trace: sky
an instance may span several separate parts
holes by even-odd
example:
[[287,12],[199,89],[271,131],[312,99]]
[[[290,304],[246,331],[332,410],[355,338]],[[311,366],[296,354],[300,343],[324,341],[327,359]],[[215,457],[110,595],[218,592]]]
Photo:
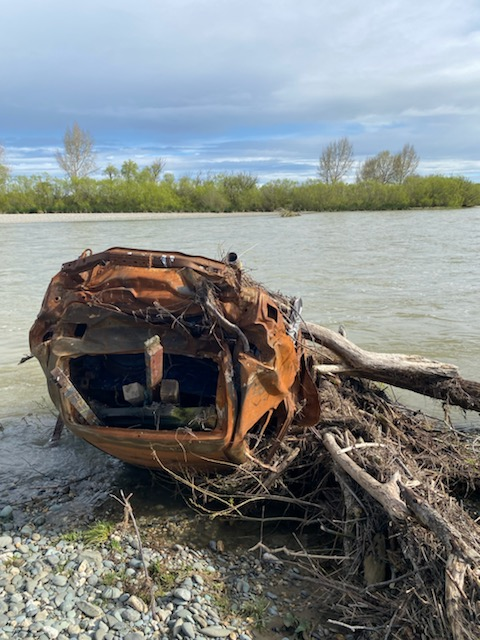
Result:
[[65,131],[76,123],[94,139],[99,176],[108,164],[119,167],[128,158],[144,167],[157,158],[164,158],[167,171],[177,176],[243,171],[258,177],[260,182],[286,178],[302,181],[316,176],[319,158],[326,145],[347,136],[356,160],[350,180],[361,161],[384,150],[399,152],[405,144],[413,145],[420,159],[419,174],[461,175],[480,183],[480,0],[257,0],[0,0],[0,142],[13,175],[48,173],[53,176],[63,175],[55,160],[56,150],[62,150]]

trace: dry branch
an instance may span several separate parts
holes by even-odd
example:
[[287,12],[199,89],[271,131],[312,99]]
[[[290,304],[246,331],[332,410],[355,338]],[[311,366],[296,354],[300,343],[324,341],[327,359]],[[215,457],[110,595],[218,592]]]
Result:
[[384,484],[379,482],[366,472],[349,457],[338,445],[332,433],[326,432],[323,437],[323,443],[332,456],[333,460],[337,464],[365,490],[376,500],[378,501],[392,518],[403,519],[407,516],[409,512],[407,507],[400,497],[398,487],[396,486],[397,476],[394,475],[390,481]]

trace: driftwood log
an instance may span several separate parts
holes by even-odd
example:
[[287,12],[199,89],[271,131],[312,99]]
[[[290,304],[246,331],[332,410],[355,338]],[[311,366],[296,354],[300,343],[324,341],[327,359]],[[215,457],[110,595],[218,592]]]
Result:
[[363,350],[340,334],[311,323],[303,323],[300,337],[313,355],[312,371],[315,375],[322,415],[316,428],[298,428],[294,423],[278,447],[273,461],[268,455],[272,443],[263,435],[261,441],[252,436],[250,460],[226,476],[218,477],[175,474],[175,480],[188,488],[188,500],[200,513],[229,518],[259,519],[263,528],[278,520],[317,533],[323,549],[330,543],[331,553],[318,555],[312,550],[270,549],[301,568],[318,595],[316,613],[321,621],[321,638],[337,638],[350,633],[352,638],[366,640],[478,640],[480,636],[480,527],[475,512],[466,508],[465,498],[478,499],[480,484],[479,439],[454,430],[444,422],[401,406],[391,400],[379,382],[413,391],[468,410],[480,412],[480,384],[462,379],[457,367],[416,356],[376,353]]
[[420,356],[412,355],[376,353],[362,349],[339,333],[312,323],[304,323],[302,329],[303,337],[323,346],[340,358],[341,362],[337,364],[321,364],[316,367],[320,373],[359,377],[410,390],[468,410],[480,411],[480,383],[463,379],[460,375],[456,366],[427,359]]

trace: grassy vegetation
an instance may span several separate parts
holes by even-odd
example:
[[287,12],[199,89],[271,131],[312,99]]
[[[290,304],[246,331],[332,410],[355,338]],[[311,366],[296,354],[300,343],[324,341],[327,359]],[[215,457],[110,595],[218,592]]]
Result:
[[176,178],[167,172],[160,180],[146,171],[132,174],[119,173],[103,179],[84,178],[72,179],[53,178],[47,175],[11,178],[0,182],[0,212],[11,213],[66,212],[207,212],[278,211],[285,217],[304,211],[383,210],[396,210],[438,207],[458,209],[480,205],[480,185],[461,177],[448,177],[439,175],[409,177],[401,184],[385,184],[372,180],[362,181],[351,184],[342,183],[326,184],[313,179],[302,183],[291,180],[275,180],[259,186],[257,178],[245,173]]
[[[89,528],[81,531],[77,530],[65,533],[60,537],[64,540],[70,542],[75,542],[82,541],[90,545],[100,545],[106,543],[109,539],[115,528],[115,524],[110,522],[103,521],[99,521]],[[110,544],[113,550],[120,546],[116,540],[110,540]]]

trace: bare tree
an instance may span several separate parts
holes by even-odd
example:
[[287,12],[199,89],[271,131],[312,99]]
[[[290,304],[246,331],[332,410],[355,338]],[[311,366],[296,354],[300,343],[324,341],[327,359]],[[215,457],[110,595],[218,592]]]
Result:
[[398,183],[403,183],[406,178],[414,174],[418,168],[419,158],[413,146],[409,144],[405,144],[401,152],[394,156],[394,169],[396,181]]
[[327,145],[324,149],[320,157],[317,172],[321,181],[327,184],[334,184],[340,182],[345,176],[351,168],[353,164],[353,147],[348,139],[345,137]]
[[70,179],[84,178],[94,172],[97,168],[95,159],[96,155],[94,151],[94,141],[88,132],[80,128],[76,122],[71,129],[67,128],[64,138],[64,154],[57,150],[56,157],[58,165],[63,169]]
[[412,144],[405,144],[401,152],[393,154],[386,150],[382,151],[374,157],[365,159],[358,172],[357,177],[357,181],[366,181],[370,180],[386,184],[402,184],[406,178],[414,174],[419,164],[419,159]]

